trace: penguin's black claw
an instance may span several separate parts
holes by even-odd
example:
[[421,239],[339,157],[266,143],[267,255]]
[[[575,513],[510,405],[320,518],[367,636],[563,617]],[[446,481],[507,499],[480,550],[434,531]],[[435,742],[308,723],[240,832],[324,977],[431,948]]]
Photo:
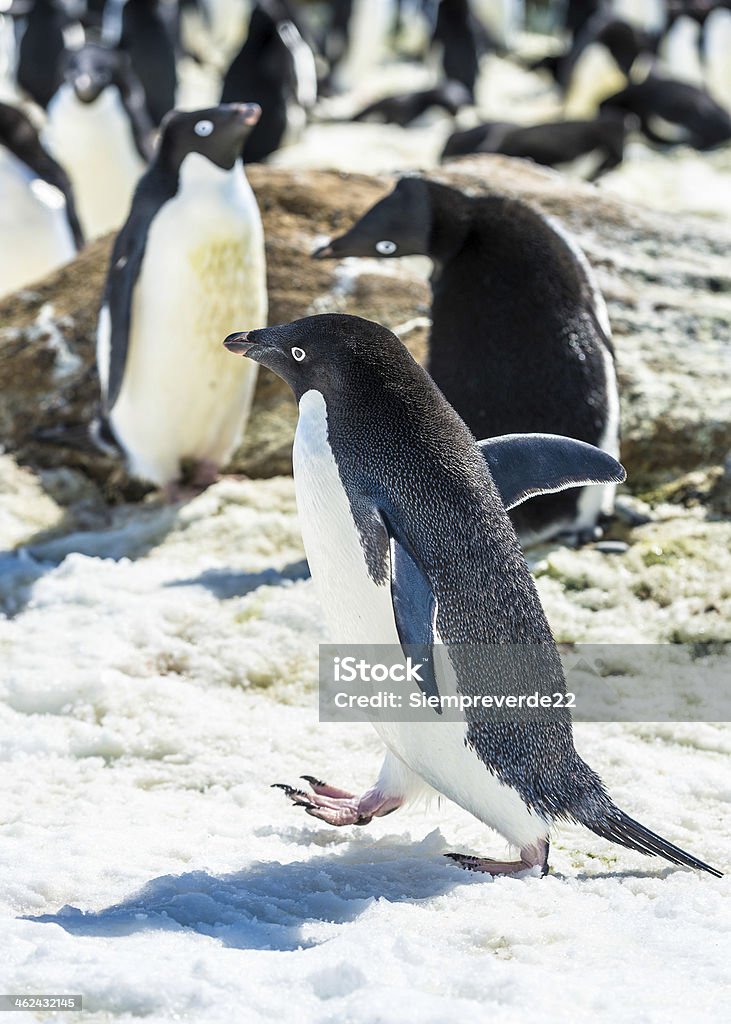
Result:
[[536,867],[540,867],[542,878],[548,873],[548,844],[545,842],[545,848],[542,846],[534,851],[532,847],[522,852],[521,861],[500,861],[471,855],[449,852],[443,855],[465,870],[493,875],[512,875],[531,870]]
[[279,788],[284,791],[285,795],[297,802],[300,800],[306,801],[312,805],[308,794],[303,790],[298,789],[288,784],[275,783],[269,788]]
[[299,777],[306,781],[314,788],[323,788],[327,786],[327,785],[324,781],[320,780],[313,776],[309,775],[303,775]]

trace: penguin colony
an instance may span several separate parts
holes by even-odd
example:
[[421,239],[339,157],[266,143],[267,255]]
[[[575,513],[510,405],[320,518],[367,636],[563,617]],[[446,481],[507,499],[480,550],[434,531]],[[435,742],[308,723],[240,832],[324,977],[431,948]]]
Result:
[[[562,48],[530,62],[516,45],[533,5],[499,0],[98,0],[9,0],[0,16],[0,295],[17,291],[72,258],[88,239],[116,232],[98,319],[99,419],[89,427],[93,437],[124,460],[130,473],[173,499],[216,480],[244,435],[259,363],[289,383],[300,408],[293,455],[297,501],[307,556],[333,642],[417,646],[428,652],[424,695],[437,698],[448,687],[438,649],[446,648],[457,693],[533,691],[565,693],[563,669],[521,548],[551,538],[584,544],[598,539],[622,479],[617,382],[607,309],[585,256],[562,226],[515,198],[467,195],[421,175],[409,175],[346,231],[315,251],[316,259],[430,257],[433,322],[425,370],[384,327],[352,316],[326,314],[268,328],[264,238],[259,208],[244,171],[247,163],[267,160],[327,109],[326,99],[353,88],[380,57],[395,51],[430,65],[432,85],[352,104],[351,120],[410,125],[446,124],[441,160],[475,152],[499,153],[559,168],[590,156],[589,180],[596,181],[623,162],[627,137],[639,133],[653,146],[713,149],[731,141],[731,5],[726,2],[570,2],[563,7]],[[379,778],[361,797],[307,775],[308,790],[281,785],[295,806],[332,825],[367,824],[426,791],[446,796],[501,834],[519,853],[515,862],[452,854],[464,868],[494,874],[548,869],[549,833],[561,821],[577,822],[615,843],[714,875],[721,873],[634,820],[618,807],[574,747],[568,710],[542,721],[488,721],[468,711],[460,721],[442,722],[435,710],[434,721],[377,723],[387,754]],[[544,123],[480,120],[477,96],[481,62],[492,52],[521,65],[563,96],[565,118]],[[495,644],[527,651],[508,671],[494,660]],[[192,65],[203,75],[198,93],[187,80]]]

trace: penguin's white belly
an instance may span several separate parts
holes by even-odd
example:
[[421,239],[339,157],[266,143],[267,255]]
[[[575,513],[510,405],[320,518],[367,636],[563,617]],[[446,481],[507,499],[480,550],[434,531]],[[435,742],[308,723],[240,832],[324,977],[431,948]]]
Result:
[[664,0],[613,0],[612,11],[614,16],[649,32],[661,31],[665,26],[667,14]]
[[[265,326],[267,314],[266,271],[262,225],[257,205],[239,162],[231,173],[222,171],[194,153],[185,158],[179,193],[161,209],[150,228],[145,254],[133,298],[129,346],[121,390],[109,419],[128,456],[132,473],[161,486],[178,478],[181,458],[226,465],[239,442],[253,398],[257,366],[250,360],[232,358],[223,347],[223,339],[234,331]],[[100,368],[107,357],[101,317],[98,348]],[[197,170],[191,182],[185,180],[192,166]]]
[[707,88],[714,98],[727,109],[731,109],[731,58],[731,10],[718,8],[709,15],[704,25],[704,35],[706,62]]
[[5,295],[32,283],[73,257],[75,253],[74,240],[67,220],[65,198],[59,189],[35,176],[34,172],[5,148],[0,146],[0,295]]
[[625,87],[627,82],[626,78],[606,48],[599,43],[592,43],[585,50],[574,67],[565,100],[564,113],[567,118],[592,118],[596,113],[602,101]]
[[71,86],[63,84],[49,104],[49,119],[44,132],[44,139],[53,155],[65,169],[72,181],[80,219],[87,237],[93,238],[120,227],[126,218],[135,186],[146,165],[136,148],[130,122],[116,87],[108,87],[92,104],[84,104],[78,100]]
[[[304,393],[299,404],[300,415],[294,443],[293,460],[298,510],[306,553],[332,641],[339,644],[399,644],[389,583],[375,584],[369,574],[359,535],[328,439],[326,404],[321,394],[313,390]],[[465,723],[437,721],[433,724],[420,722],[380,722],[374,726],[390,751],[432,787],[505,836],[514,845],[527,847],[546,835],[546,822],[528,810],[518,792],[498,781],[465,743],[466,729]]]
[[662,41],[659,55],[666,72],[673,78],[699,86],[703,86],[704,74],[700,59],[700,27],[692,18],[684,16],[677,19]]

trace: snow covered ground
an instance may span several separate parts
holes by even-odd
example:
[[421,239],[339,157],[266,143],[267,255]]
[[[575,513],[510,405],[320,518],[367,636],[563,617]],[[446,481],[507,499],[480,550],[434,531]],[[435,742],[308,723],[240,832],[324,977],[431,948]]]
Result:
[[[372,781],[380,763],[380,743],[368,725],[319,725],[316,704],[317,649],[323,633],[318,605],[304,564],[290,479],[254,482],[224,481],[182,509],[120,509],[106,527],[39,540],[26,536],[22,555],[5,555],[2,597],[11,616],[0,622],[2,797],[1,862],[2,924],[1,990],[83,994],[83,1021],[171,1021],[424,1022],[701,1021],[717,1015],[724,984],[728,984],[729,883],[622,850],[579,828],[562,827],[552,843],[551,876],[496,880],[468,874],[442,856],[449,849],[493,855],[504,852],[502,840],[454,805],[409,808],[364,828],[333,829],[308,817],[269,785],[311,773],[356,790]],[[579,724],[576,741],[622,808],[721,869],[728,866],[731,785],[726,767],[731,738],[725,725]],[[662,601],[634,598],[627,583],[641,571],[626,559],[653,539],[646,533],[625,557],[555,552],[536,567],[552,620],[567,629],[572,589],[560,583],[581,570],[607,632],[624,614],[648,640],[662,639],[674,625],[663,618]],[[722,580],[729,535],[723,523],[706,543]],[[7,539],[18,540],[17,505],[0,500]],[[689,602],[686,619],[710,614]],[[642,528],[660,537],[668,522]],[[27,481],[26,506],[34,506],[33,485]],[[579,634],[583,610],[574,604]]]

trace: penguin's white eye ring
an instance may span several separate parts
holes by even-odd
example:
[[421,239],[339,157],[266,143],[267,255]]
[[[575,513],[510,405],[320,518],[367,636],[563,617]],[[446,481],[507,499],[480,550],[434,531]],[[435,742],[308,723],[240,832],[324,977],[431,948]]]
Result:
[[298,362],[302,362],[306,356],[306,352],[301,348],[296,346],[291,348],[291,353],[293,358]]
[[194,130],[197,135],[201,137],[206,137],[212,134],[214,130],[214,125],[212,121],[204,119],[197,122],[194,127]]
[[377,253],[384,255],[391,255],[396,251],[397,245],[394,241],[385,239],[377,242],[375,246]]

